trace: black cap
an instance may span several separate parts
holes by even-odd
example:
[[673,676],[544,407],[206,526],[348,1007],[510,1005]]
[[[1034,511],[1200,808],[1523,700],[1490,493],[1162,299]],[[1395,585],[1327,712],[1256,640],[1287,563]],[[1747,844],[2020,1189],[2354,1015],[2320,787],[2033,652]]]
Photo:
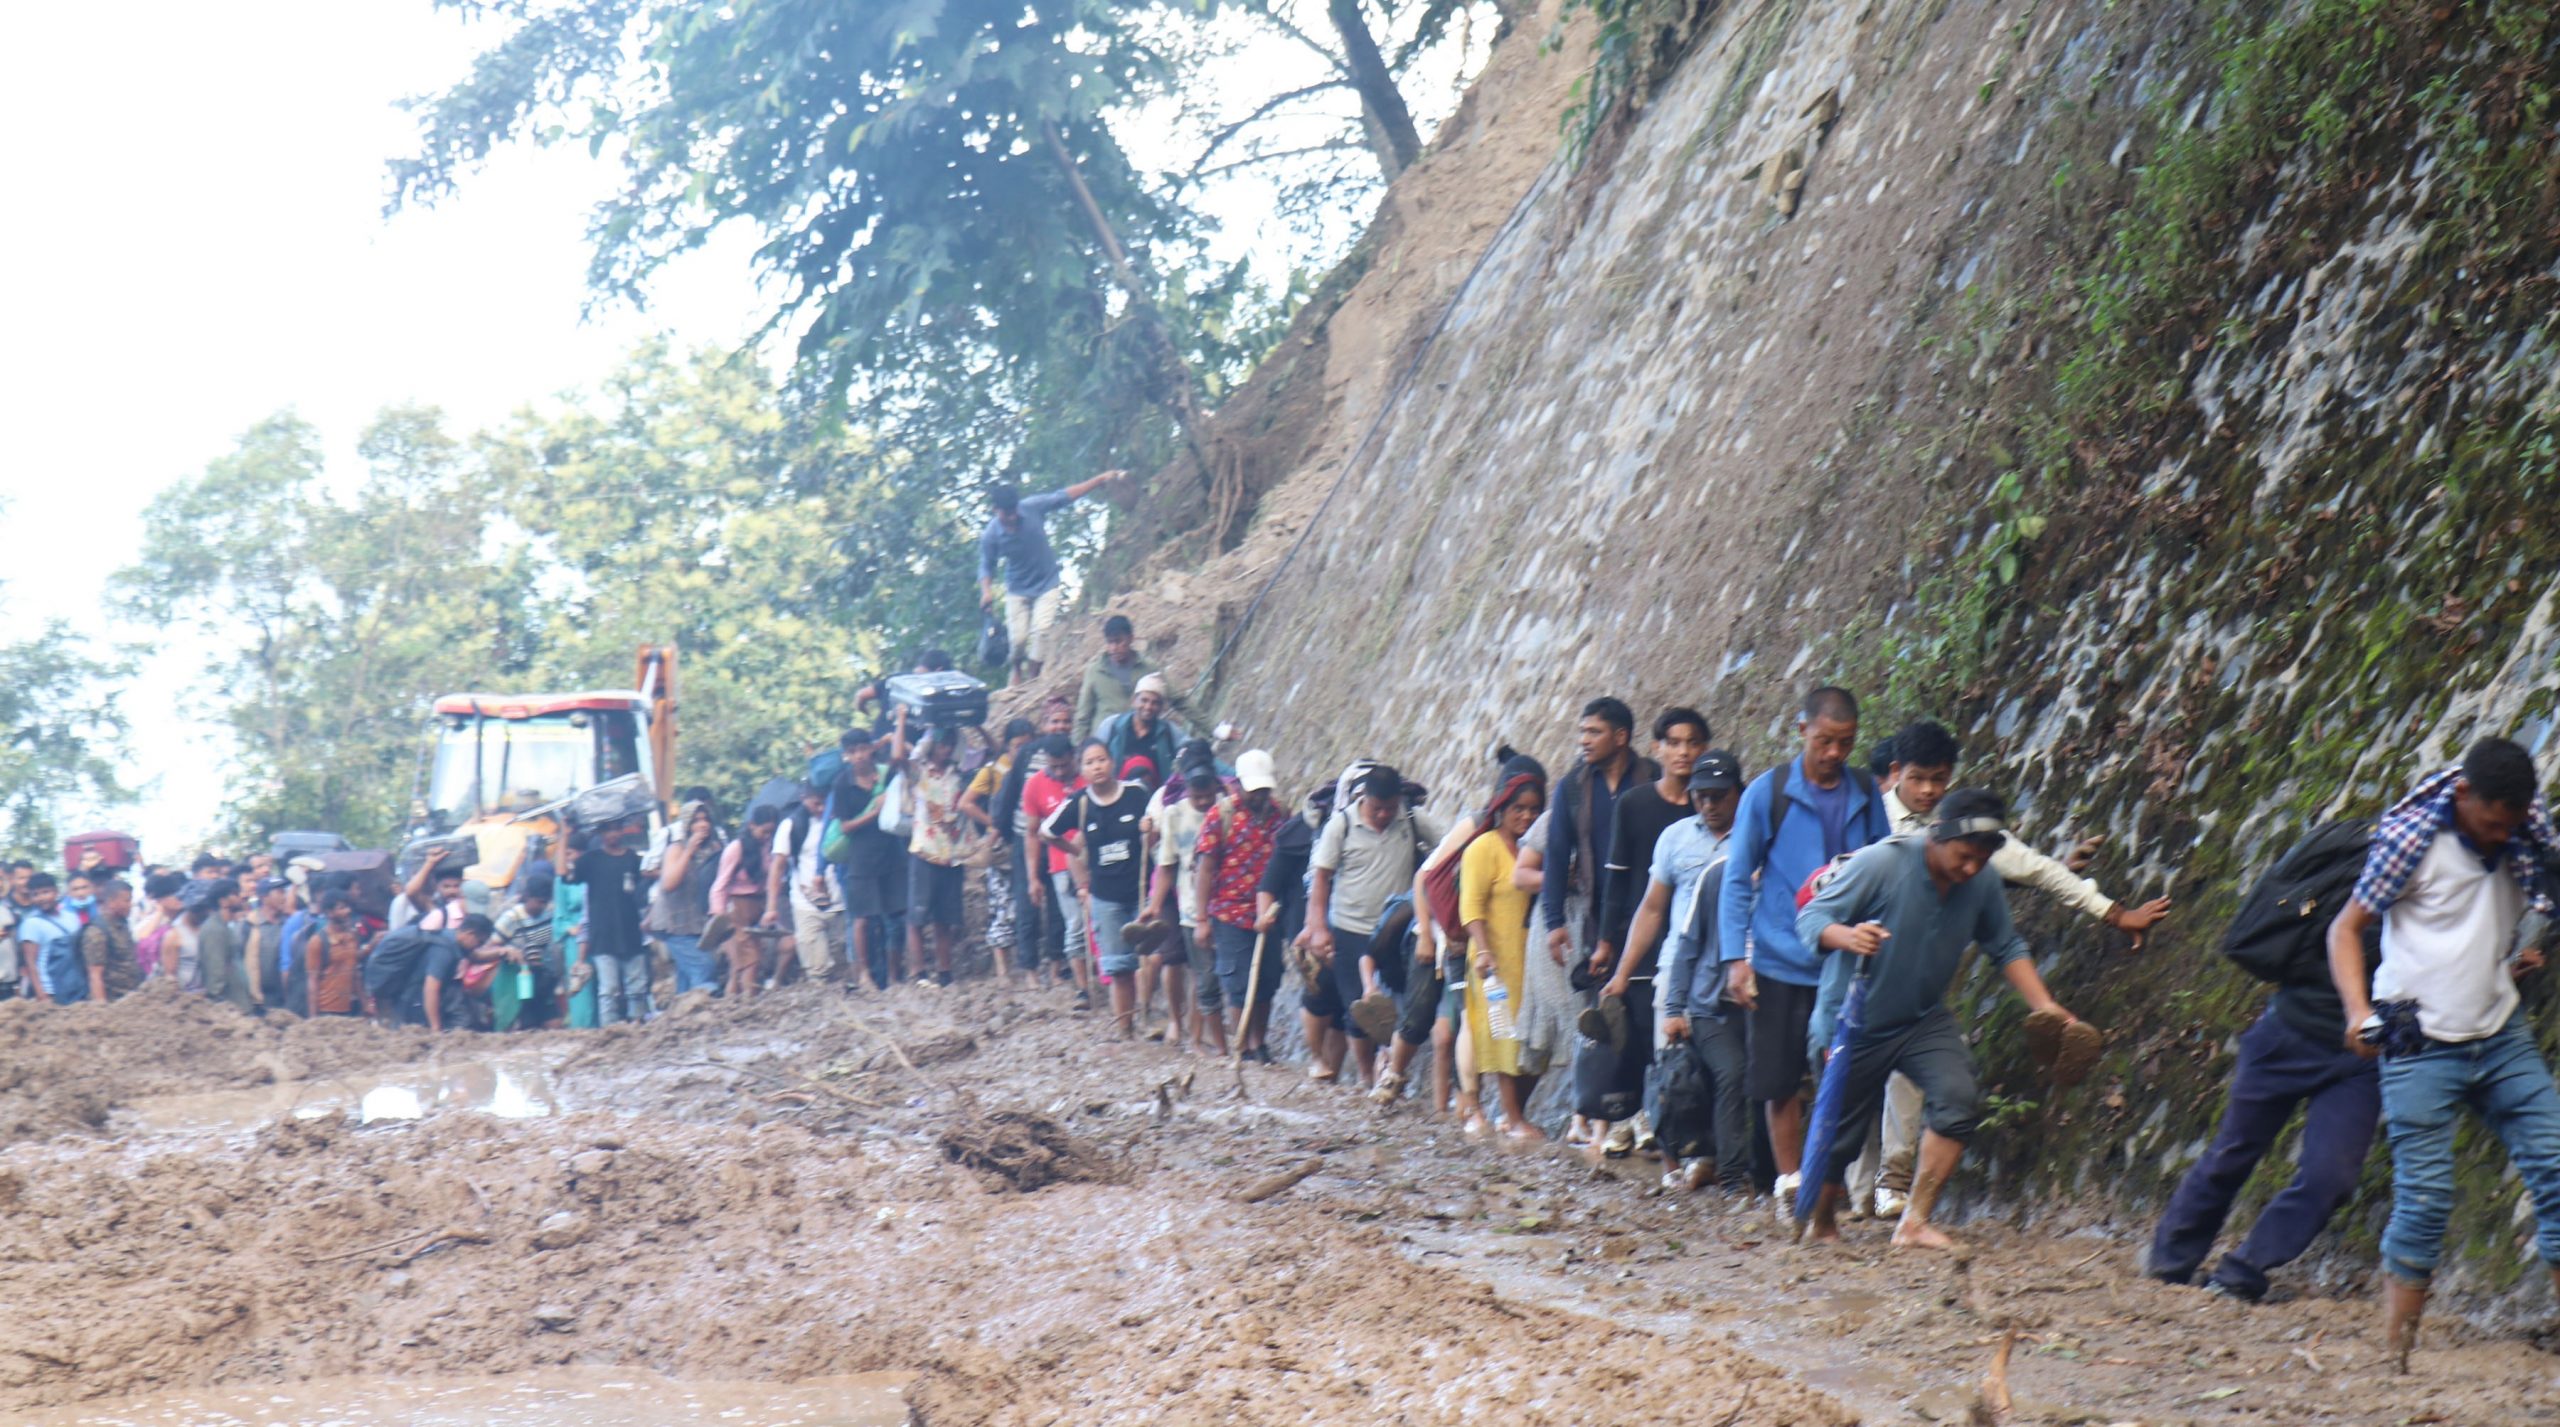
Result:
[[255,885],[255,891],[261,896],[292,888],[292,884],[288,879],[281,877],[267,877],[259,880]]
[[1688,788],[1691,792],[1742,788],[1745,782],[1742,765],[1737,755],[1727,750],[1711,750],[1700,757],[1688,781]]

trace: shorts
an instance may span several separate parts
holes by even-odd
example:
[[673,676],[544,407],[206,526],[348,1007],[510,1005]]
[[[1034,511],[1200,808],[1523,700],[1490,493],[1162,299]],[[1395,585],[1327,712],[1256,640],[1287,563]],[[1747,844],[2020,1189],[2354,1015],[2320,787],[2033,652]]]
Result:
[[1054,626],[1063,607],[1064,591],[1060,586],[1035,597],[1024,597],[1008,592],[1004,597],[1008,634],[1015,660],[1019,662],[1042,663],[1047,659],[1048,633]]
[[[1242,1012],[1248,1009],[1248,990],[1262,1006],[1272,1004],[1285,973],[1277,933],[1265,940],[1255,929],[1213,920],[1214,975],[1203,978],[1203,1006],[1207,1007],[1208,985],[1217,985],[1224,1000]],[[1250,986],[1257,941],[1263,941],[1259,982]]]
[[[1305,977],[1301,1000],[1302,1010],[1339,1030],[1347,1024],[1347,1006],[1340,996],[1336,973],[1332,965],[1315,961],[1311,954],[1307,957],[1307,969],[1313,973]],[[1343,947],[1337,937],[1334,964],[1338,965],[1343,955]]]
[[[1335,943],[1331,977],[1335,984],[1335,998],[1341,1009],[1335,1019],[1337,1027],[1356,1037],[1360,1034],[1348,1019],[1348,1007],[1366,995],[1366,982],[1360,965],[1361,957],[1376,955],[1375,944],[1370,934],[1351,932],[1337,927],[1332,929]],[[1387,967],[1380,966],[1380,980],[1393,989],[1401,977],[1389,980]]]
[[917,925],[957,928],[963,924],[963,898],[966,869],[958,865],[937,864],[910,853],[905,904]]
[[1133,974],[1139,966],[1139,957],[1127,941],[1123,929],[1135,916],[1135,908],[1133,904],[1115,902],[1096,897],[1090,900],[1089,907],[1098,964],[1104,974],[1116,977]]
[[1805,1085],[1810,1055],[1810,1023],[1818,997],[1818,989],[1762,977],[1757,979],[1757,1006],[1748,1012],[1748,1063],[1745,1079],[1748,1100],[1764,1103],[1783,1101],[1798,1096]]
[[905,853],[883,854],[866,850],[849,863],[837,869],[838,881],[843,893],[843,909],[846,916],[855,920],[899,914],[904,911],[906,886]]
[[1157,950],[1149,954],[1149,959],[1164,967],[1189,967],[1192,963],[1192,949],[1195,943],[1196,931],[1190,926],[1177,923],[1170,928],[1168,933],[1159,944]]
[[810,979],[823,979],[832,974],[836,965],[836,946],[844,934],[844,923],[840,909],[817,909],[795,891],[792,900],[792,923],[799,965]]
[[1864,1149],[1870,1128],[1884,1104],[1889,1078],[1897,1071],[1920,1087],[1927,1129],[1959,1143],[1970,1140],[1980,1122],[1982,1098],[1975,1066],[1952,1012],[1942,1005],[1934,1007],[1911,1024],[1880,1034],[1861,1034],[1847,1050],[1849,1062],[1838,1130],[1825,1171],[1826,1183],[1841,1184]]

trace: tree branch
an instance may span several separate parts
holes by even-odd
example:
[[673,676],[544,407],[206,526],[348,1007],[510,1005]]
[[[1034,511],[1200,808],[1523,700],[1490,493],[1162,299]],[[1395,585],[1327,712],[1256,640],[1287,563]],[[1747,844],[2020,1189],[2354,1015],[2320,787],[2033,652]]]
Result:
[[1348,79],[1334,79],[1306,86],[1277,95],[1261,104],[1244,116],[1220,128],[1194,163],[1194,174],[1243,130],[1290,103],[1324,92],[1351,87]]
[[1262,164],[1324,153],[1369,152],[1367,144],[1345,139],[1318,144],[1257,154],[1206,169],[1198,170],[1187,176],[1185,182],[1197,182],[1206,178]]
[[1266,0],[1245,0],[1240,7],[1261,19],[1323,59],[1327,65],[1346,81],[1352,77],[1344,58],[1338,50],[1320,42],[1282,15]]

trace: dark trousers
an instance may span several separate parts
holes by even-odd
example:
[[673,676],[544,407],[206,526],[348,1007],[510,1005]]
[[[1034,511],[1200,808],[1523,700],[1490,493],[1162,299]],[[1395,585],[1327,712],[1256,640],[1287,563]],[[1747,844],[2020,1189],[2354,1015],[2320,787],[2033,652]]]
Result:
[[2158,1279],[2187,1283],[2209,1253],[2237,1196],[2300,1105],[2306,1110],[2296,1176],[2267,1206],[2239,1248],[2224,1257],[2211,1278],[2253,1297],[2266,1291],[2266,1272],[2297,1258],[2356,1189],[2381,1114],[2377,1063],[2355,1056],[2341,1045],[2324,1046],[2287,1024],[2271,1008],[2242,1036],[2224,1117],[2210,1148],[2179,1184],[2156,1230],[2147,1270]]
[[1413,966],[1407,968],[1407,984],[1403,991],[1395,1039],[1412,1047],[1428,1046],[1448,986],[1436,963],[1430,966]]
[[1719,1013],[1689,1017],[1692,1053],[1698,1056],[1712,1080],[1714,1089],[1712,1139],[1719,1181],[1731,1192],[1748,1192],[1752,1183],[1753,1129],[1765,1123],[1745,1094],[1746,1069],[1745,1018],[1740,1012]]
[[1007,854],[1011,880],[1010,890],[1013,902],[1014,958],[1018,968],[1027,971],[1039,965],[1045,940],[1044,911],[1031,902],[1024,846],[1017,842],[1008,847]]

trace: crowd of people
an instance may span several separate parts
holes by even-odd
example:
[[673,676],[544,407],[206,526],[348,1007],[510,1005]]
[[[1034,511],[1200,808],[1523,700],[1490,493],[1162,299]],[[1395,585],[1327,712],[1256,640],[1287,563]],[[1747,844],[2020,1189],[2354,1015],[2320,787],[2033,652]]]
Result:
[[[1543,1140],[1533,1098],[1547,1076],[1571,1075],[1564,1134],[1591,1155],[1656,1154],[1665,1189],[1796,1203],[1813,1239],[1836,1238],[1843,1220],[1890,1218],[1895,1246],[1946,1247],[1935,1211],[1985,1113],[1975,1054],[1948,996],[1977,956],[2023,1005],[2024,1048],[2063,1086],[2090,1069],[2106,1037],[2056,1000],[2010,911],[2021,891],[2126,935],[2136,950],[2172,905],[2110,894],[2087,875],[2099,838],[2052,857],[2020,837],[1999,794],[1958,784],[1959,740],[1929,719],[1863,744],[1858,700],[1836,686],[1806,693],[1784,759],[1754,774],[1694,707],[1665,708],[1645,726],[1614,696],[1581,705],[1565,774],[1504,745],[1481,792],[1439,816],[1427,790],[1376,757],[1310,777],[1292,798],[1273,753],[1190,727],[1126,617],[1112,616],[1076,688],[990,734],[868,688],[854,702],[864,719],[811,761],[790,806],[755,805],[730,828],[708,789],[690,789],[663,828],[637,821],[573,831],[494,896],[452,862],[422,864],[384,907],[298,864],[201,856],[191,867],[121,875],[14,867],[7,916],[25,993],[52,1003],[115,998],[154,976],[249,1011],[378,1016],[443,1030],[613,1024],[654,1015],[661,957],[674,992],[743,998],[794,979],[861,989],[952,982],[975,924],[995,981],[1064,996],[1116,1037],[1269,1064],[1274,1006],[1295,997],[1310,1078],[1452,1119],[1465,1134]],[[2298,1108],[2306,1110],[2297,1173],[2204,1284],[2253,1301],[2351,1197],[2377,1127],[2388,1127],[2395,1180],[2383,1250],[2391,1340],[2406,1352],[2442,1249],[2459,1112],[2469,1110],[2501,1138],[2532,1199],[2540,1252],[2560,1288],[2560,1092],[2521,1012],[2517,981],[2537,968],[2555,841],[2527,751],[2495,737],[2423,779],[2375,824],[2319,835],[2270,874],[2273,933],[2300,946],[2240,1047],[2221,1129],[2158,1223],[2148,1271],[2174,1284],[2196,1279],[2240,1191]],[[1044,655],[1056,569],[1037,516],[1061,499],[1004,499],[983,543],[985,596],[1010,600],[1016,665]],[[2340,885],[2316,897],[2286,890],[2328,838]],[[1808,1157],[1808,1113],[1817,1083],[1832,1114]]]

